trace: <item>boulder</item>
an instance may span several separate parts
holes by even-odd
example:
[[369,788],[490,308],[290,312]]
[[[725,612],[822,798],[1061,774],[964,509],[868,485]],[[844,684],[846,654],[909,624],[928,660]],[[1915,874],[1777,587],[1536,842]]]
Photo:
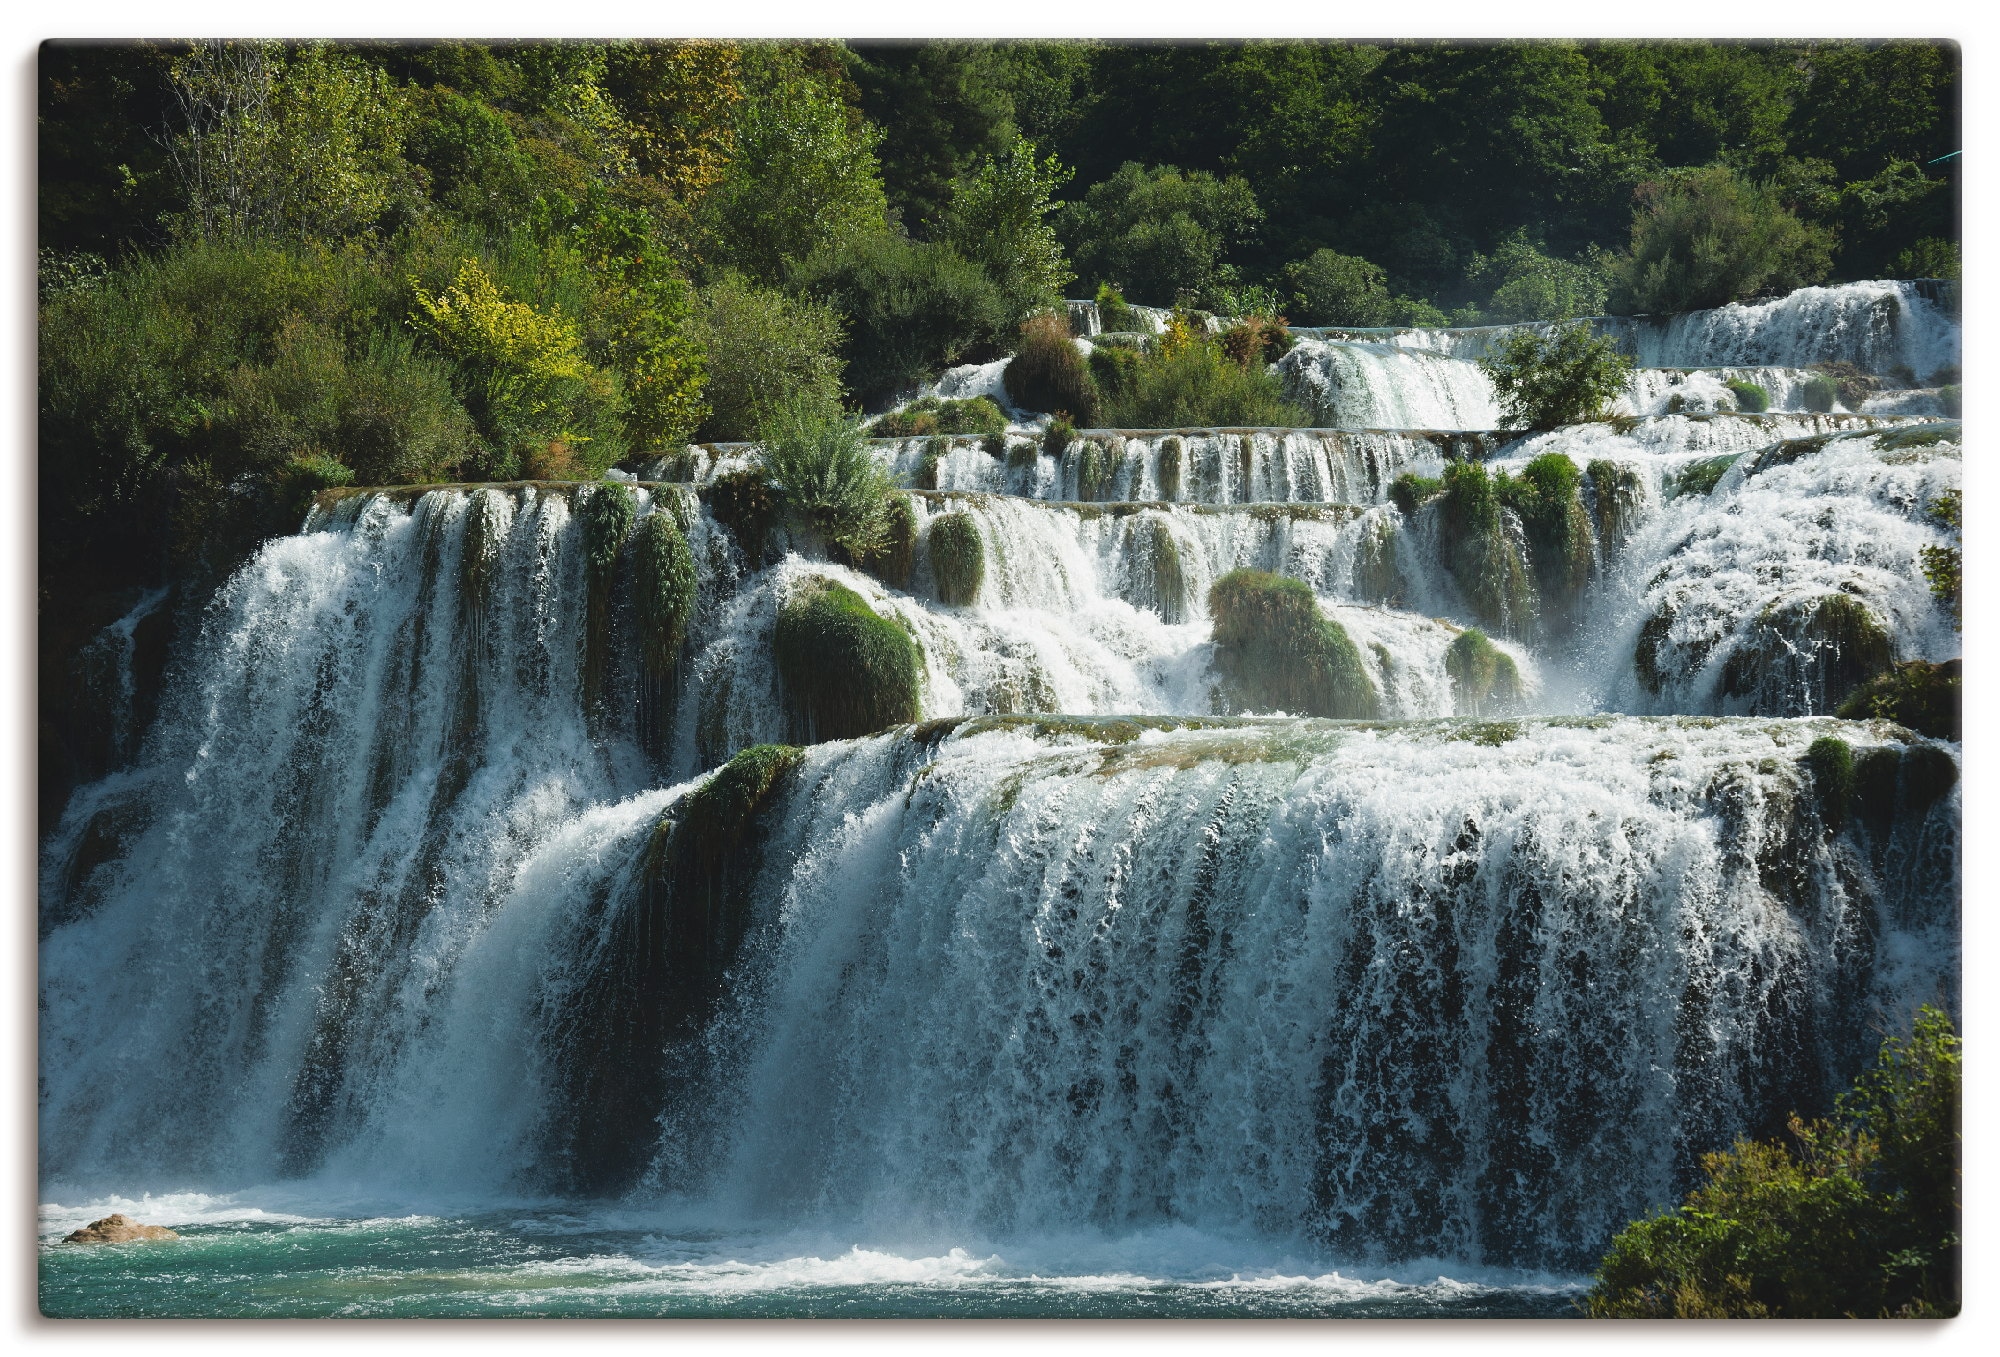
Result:
[[62,1242],[76,1244],[119,1243],[145,1241],[171,1240],[181,1238],[176,1232],[168,1228],[136,1222],[121,1214],[114,1214],[93,1222],[67,1235]]

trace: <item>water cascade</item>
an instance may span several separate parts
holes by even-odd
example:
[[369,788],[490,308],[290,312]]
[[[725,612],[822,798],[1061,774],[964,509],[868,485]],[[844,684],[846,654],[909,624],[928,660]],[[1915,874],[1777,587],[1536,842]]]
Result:
[[[694,1234],[810,1225],[847,1241],[1127,1240],[1174,1229],[1269,1244],[1322,1266],[1586,1270],[1618,1225],[1682,1191],[1701,1153],[1828,1105],[1889,1021],[1958,992],[1958,748],[1881,720],[1832,720],[1844,691],[1891,661],[1953,659],[1959,640],[1921,565],[1953,540],[1934,506],[1960,483],[1962,429],[1937,419],[1804,411],[1789,394],[1805,362],[1942,363],[1956,336],[1906,284],[1853,284],[1695,316],[1626,322],[1644,361],[1631,409],[1541,435],[1501,433],[1468,331],[1308,337],[1285,362],[1324,377],[1331,429],[1090,430],[1052,456],[1034,435],[878,442],[907,511],[900,555],[852,561],[731,499],[754,448],[694,448],[625,487],[533,483],[328,491],[298,534],[265,543],[189,629],[143,741],[131,637],[159,599],[144,599],[91,651],[127,716],[104,777],[77,790],[42,848],[42,1153],[45,1191],[244,1190],[286,1181],[401,1203],[614,1199]],[[1381,720],[1330,721],[1233,702],[1210,590],[1249,570],[1357,657]],[[881,734],[802,746],[810,698],[841,697],[878,651],[915,668],[910,706]],[[1766,379],[1771,414],[1665,406],[1721,382],[1723,364]],[[858,642],[818,654],[797,610],[831,598]],[[1553,511],[1521,496],[1552,453],[1578,472]],[[1827,737],[1849,746],[1852,786],[1817,775],[1806,751]]]

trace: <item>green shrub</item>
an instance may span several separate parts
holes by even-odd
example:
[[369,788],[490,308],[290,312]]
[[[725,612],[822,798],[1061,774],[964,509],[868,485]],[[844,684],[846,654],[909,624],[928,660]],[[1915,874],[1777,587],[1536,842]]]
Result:
[[964,257],[980,265],[997,284],[1015,319],[1041,308],[1061,306],[1064,286],[1074,277],[1048,217],[1055,212],[1054,194],[1072,175],[1052,154],[1038,159],[1035,147],[1016,133],[1010,142],[952,180],[950,204],[935,234]]
[[796,738],[803,743],[856,737],[917,720],[921,665],[915,643],[898,621],[877,615],[858,594],[830,581],[815,579],[802,583],[779,609],[774,638],[774,652]]
[[807,401],[797,400],[778,405],[761,429],[762,468],[771,485],[777,509],[792,527],[814,534],[852,556],[866,555],[881,546],[886,529],[891,483],[876,462],[857,421]]
[[829,409],[839,408],[842,398],[840,350],[843,336],[842,320],[829,306],[752,284],[733,272],[699,291],[691,333],[707,354],[707,398],[710,408],[696,435],[702,441],[746,441],[754,438],[761,424],[777,403],[790,396],[809,399]]
[[1769,393],[1762,385],[1743,380],[1732,380],[1727,383],[1727,387],[1735,397],[1738,411],[1746,413],[1763,413],[1769,409]]
[[1223,260],[1228,248],[1251,234],[1264,214],[1246,180],[1236,176],[1220,179],[1204,171],[1184,172],[1172,166],[1146,167],[1127,161],[1110,177],[1090,187],[1082,201],[1067,204],[1060,226],[1085,280],[1115,280],[1134,296],[1161,304],[1171,303],[1183,293],[1197,294],[1236,283],[1235,270]]
[[1438,508],[1446,569],[1456,582],[1474,617],[1506,636],[1524,635],[1535,614],[1535,589],[1516,546],[1505,529],[1497,487],[1480,463],[1454,462],[1445,466]]
[[931,563],[940,601],[952,607],[970,606],[976,599],[985,575],[984,545],[975,519],[969,513],[953,512],[932,518],[928,540]]
[[812,262],[802,273],[802,284],[846,318],[848,329],[842,349],[846,384],[857,397],[871,405],[907,389],[957,363],[994,356],[1012,324],[1009,302],[985,271],[941,244],[884,235],[856,238],[837,251]]
[[280,474],[279,502],[285,504],[289,517],[302,521],[315,496],[324,490],[353,484],[355,477],[351,468],[335,459],[321,455],[310,455],[293,459]]
[[991,399],[981,395],[957,401],[929,395],[882,416],[869,426],[870,436],[896,438],[936,435],[975,435],[987,440],[1003,439],[1007,423],[1005,415]]
[[1743,1317],[1795,1318],[1878,1317],[1948,1317],[1960,1311],[1961,1044],[1947,1015],[1927,1005],[1917,1013],[1910,1036],[1886,1038],[1874,1064],[1839,1101],[1832,1119],[1807,1123],[1794,1114],[1789,1127],[1796,1151],[1778,1143],[1744,1141],[1702,1159],[1704,1180],[1679,1208],[1635,1222],[1614,1238],[1586,1303],[1592,1316],[1650,1318]]
[[1595,337],[1586,323],[1574,322],[1556,326],[1547,336],[1528,329],[1510,334],[1495,354],[1478,359],[1479,366],[1493,382],[1507,427],[1543,431],[1599,418],[1605,405],[1623,392],[1634,365],[1609,336]]
[[882,543],[873,551],[851,558],[856,566],[867,571],[892,588],[907,591],[912,576],[917,536],[917,522],[914,508],[908,494],[892,494],[886,507],[886,525]]
[[1803,402],[1808,411],[1819,413],[1831,413],[1839,397],[1839,386],[1833,378],[1824,374],[1817,374],[1807,379],[1803,389]]
[[1707,495],[1712,493],[1721,479],[1743,454],[1721,454],[1684,465],[1674,476],[1672,493],[1677,496],[1690,494]]
[[633,562],[634,602],[641,640],[642,663],[649,675],[668,675],[675,669],[696,598],[696,569],[692,552],[672,513],[658,507],[641,519],[636,537]]
[[1062,411],[1083,428],[1096,425],[1099,414],[1099,395],[1089,367],[1070,336],[1065,319],[1047,311],[1030,317],[1021,324],[1018,350],[1003,372],[1009,400],[1022,409],[1047,412]]
[[1824,279],[1830,266],[1833,238],[1826,228],[1803,222],[1781,202],[1771,185],[1752,183],[1726,167],[1676,171],[1638,188],[1630,251],[1615,266],[1612,306],[1622,313],[1664,313],[1719,306],[1767,289],[1786,291]]
[[753,570],[761,567],[769,541],[770,532],[779,520],[780,510],[777,496],[761,469],[745,469],[717,477],[701,490],[702,499],[714,518],[729,531]]
[[1323,615],[1310,588],[1302,582],[1261,571],[1238,569],[1225,575],[1211,587],[1208,602],[1214,622],[1215,662],[1230,701],[1239,707],[1321,717],[1374,720],[1381,715],[1380,698],[1356,648],[1342,626]]
[[1243,367],[1276,362],[1295,345],[1295,341],[1284,324],[1261,315],[1249,315],[1217,337],[1224,353],[1230,360]]
[[[1919,550],[1920,565],[1934,597],[1950,618],[1955,629],[1962,626],[1962,547],[1955,545],[1925,546]],[[1943,491],[1929,506],[1929,512],[1956,536],[1962,529],[1962,496],[1960,490]]]
[[1489,324],[1566,319],[1600,313],[1604,308],[1608,282],[1606,260],[1587,257],[1572,261],[1547,256],[1529,239],[1523,227],[1498,244],[1492,256],[1475,255],[1467,270],[1467,282],[1490,293],[1482,318]]
[[1099,313],[1100,327],[1102,331],[1127,332],[1143,329],[1138,313],[1131,308],[1116,287],[1107,281],[1098,285],[1095,298]]
[[1043,450],[1042,445],[1029,441],[1023,441],[1012,444],[1007,453],[1007,464],[1010,469],[1033,469],[1036,465],[1040,454]]
[[1495,647],[1484,633],[1476,629],[1467,629],[1454,638],[1446,653],[1446,669],[1453,686],[1455,710],[1461,716],[1479,716],[1489,714],[1489,705],[1499,715],[1511,710],[1521,701],[1522,691],[1518,669],[1512,657]]
[[1403,473],[1391,485],[1389,494],[1391,500],[1405,516],[1414,515],[1422,504],[1443,490],[1443,482],[1440,478],[1423,476],[1416,473]]
[[1095,345],[1089,359],[1089,370],[1095,386],[1108,408],[1115,408],[1122,402],[1128,401],[1136,384],[1138,371],[1143,360],[1141,354],[1135,349],[1119,346]]
[[1958,242],[1938,237],[1923,237],[1901,252],[1892,265],[1893,276],[1900,278],[1928,278],[1957,279],[1962,276],[1961,248]]
[[1853,793],[1855,780],[1855,762],[1851,746],[1837,737],[1817,737],[1806,750],[1805,760],[1812,773],[1813,787],[1821,808],[1822,817],[1831,829],[1838,831],[1844,822],[1848,803]]
[[1935,664],[1919,660],[1897,664],[1854,689],[1838,707],[1836,714],[1845,719],[1879,719],[1893,721],[1929,737],[1957,742],[1962,738],[1962,696],[1961,661],[1955,659]]
[[1311,416],[1285,399],[1281,379],[1258,359],[1243,367],[1230,359],[1218,343],[1198,333],[1179,346],[1163,343],[1157,353],[1142,357],[1129,393],[1107,403],[1107,424],[1123,428],[1305,426]]
[[1375,328],[1391,324],[1396,310],[1382,269],[1365,259],[1323,248],[1285,267],[1284,276],[1289,289],[1288,314],[1296,323],[1314,326]]

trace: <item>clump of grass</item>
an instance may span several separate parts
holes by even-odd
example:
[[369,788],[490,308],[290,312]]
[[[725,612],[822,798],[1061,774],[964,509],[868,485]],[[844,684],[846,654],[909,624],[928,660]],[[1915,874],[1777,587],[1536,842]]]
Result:
[[1735,398],[1738,411],[1746,413],[1763,413],[1768,410],[1770,401],[1768,391],[1761,385],[1744,380],[1731,380],[1726,385]]
[[772,490],[777,509],[792,528],[820,537],[855,558],[878,549],[887,530],[887,507],[893,489],[873,457],[856,420],[804,400],[780,404],[762,430],[762,468]]
[[856,737],[917,720],[921,666],[915,642],[897,621],[877,615],[859,595],[831,581],[815,578],[796,589],[779,610],[774,637],[774,652],[796,738],[803,743]]
[[1364,521],[1356,547],[1354,571],[1354,589],[1356,597],[1367,602],[1393,603],[1402,598],[1407,589],[1397,557],[1397,542],[1400,530],[1394,519],[1384,515],[1375,515]]
[[1047,456],[1060,457],[1076,437],[1076,428],[1066,411],[1058,411],[1051,420],[1045,431],[1041,450]]
[[1498,649],[1481,630],[1467,629],[1454,638],[1446,653],[1446,669],[1454,690],[1455,707],[1459,715],[1476,716],[1488,714],[1489,705],[1495,713],[1510,710],[1519,704],[1522,694],[1518,668],[1511,656]]
[[1089,359],[1089,371],[1102,399],[1109,408],[1116,409],[1128,402],[1137,384],[1138,374],[1143,364],[1143,355],[1137,350],[1129,347],[1099,344],[1094,346]]
[[1084,427],[1097,422],[1099,397],[1088,366],[1072,341],[1066,319],[1050,312],[1030,316],[1021,326],[1018,350],[1003,372],[1008,397],[1022,409],[1040,411],[1065,411]]
[[940,601],[954,607],[970,605],[976,598],[984,579],[985,569],[984,545],[975,520],[970,513],[953,512],[932,519],[928,537],[931,562]]
[[1390,489],[1390,498],[1405,516],[1415,514],[1421,505],[1443,490],[1443,482],[1440,478],[1423,476],[1416,473],[1404,473],[1393,482]]
[[1240,707],[1322,717],[1374,719],[1381,715],[1380,699],[1358,650],[1341,625],[1323,615],[1310,588],[1300,581],[1261,571],[1240,569],[1226,574],[1211,587],[1208,603],[1214,622],[1215,660],[1229,698]]
[[1144,552],[1149,565],[1155,610],[1165,623],[1179,623],[1186,619],[1187,608],[1185,575],[1178,547],[1165,518],[1148,515],[1141,519],[1146,537]]
[[878,418],[868,429],[872,437],[915,437],[940,434],[991,437],[1005,436],[1006,416],[992,400],[982,395],[954,401],[929,395]]
[[1807,379],[1802,392],[1802,399],[1807,411],[1818,413],[1831,413],[1839,397],[1839,385],[1833,378],[1825,374],[1817,374]]
[[1116,287],[1107,281],[1099,284],[1095,299],[1098,307],[1101,330],[1123,332],[1141,329],[1139,317]]
[[1101,441],[1093,438],[1081,440],[1076,458],[1078,498],[1084,501],[1096,501],[1102,498],[1111,478],[1111,462]]
[[1117,427],[1158,428],[1225,426],[1266,426],[1301,427],[1311,422],[1307,412],[1285,399],[1281,378],[1257,356],[1245,365],[1234,361],[1216,340],[1190,325],[1177,325],[1173,333],[1163,337],[1155,353],[1144,356],[1134,369],[1129,389],[1107,403],[1107,420]]

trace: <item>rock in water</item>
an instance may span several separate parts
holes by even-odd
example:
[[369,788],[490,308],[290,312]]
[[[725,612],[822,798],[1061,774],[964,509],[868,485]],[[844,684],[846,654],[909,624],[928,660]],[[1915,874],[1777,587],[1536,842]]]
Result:
[[62,1242],[76,1244],[115,1243],[180,1239],[177,1232],[165,1227],[138,1223],[121,1214],[114,1214],[93,1222],[67,1235]]

